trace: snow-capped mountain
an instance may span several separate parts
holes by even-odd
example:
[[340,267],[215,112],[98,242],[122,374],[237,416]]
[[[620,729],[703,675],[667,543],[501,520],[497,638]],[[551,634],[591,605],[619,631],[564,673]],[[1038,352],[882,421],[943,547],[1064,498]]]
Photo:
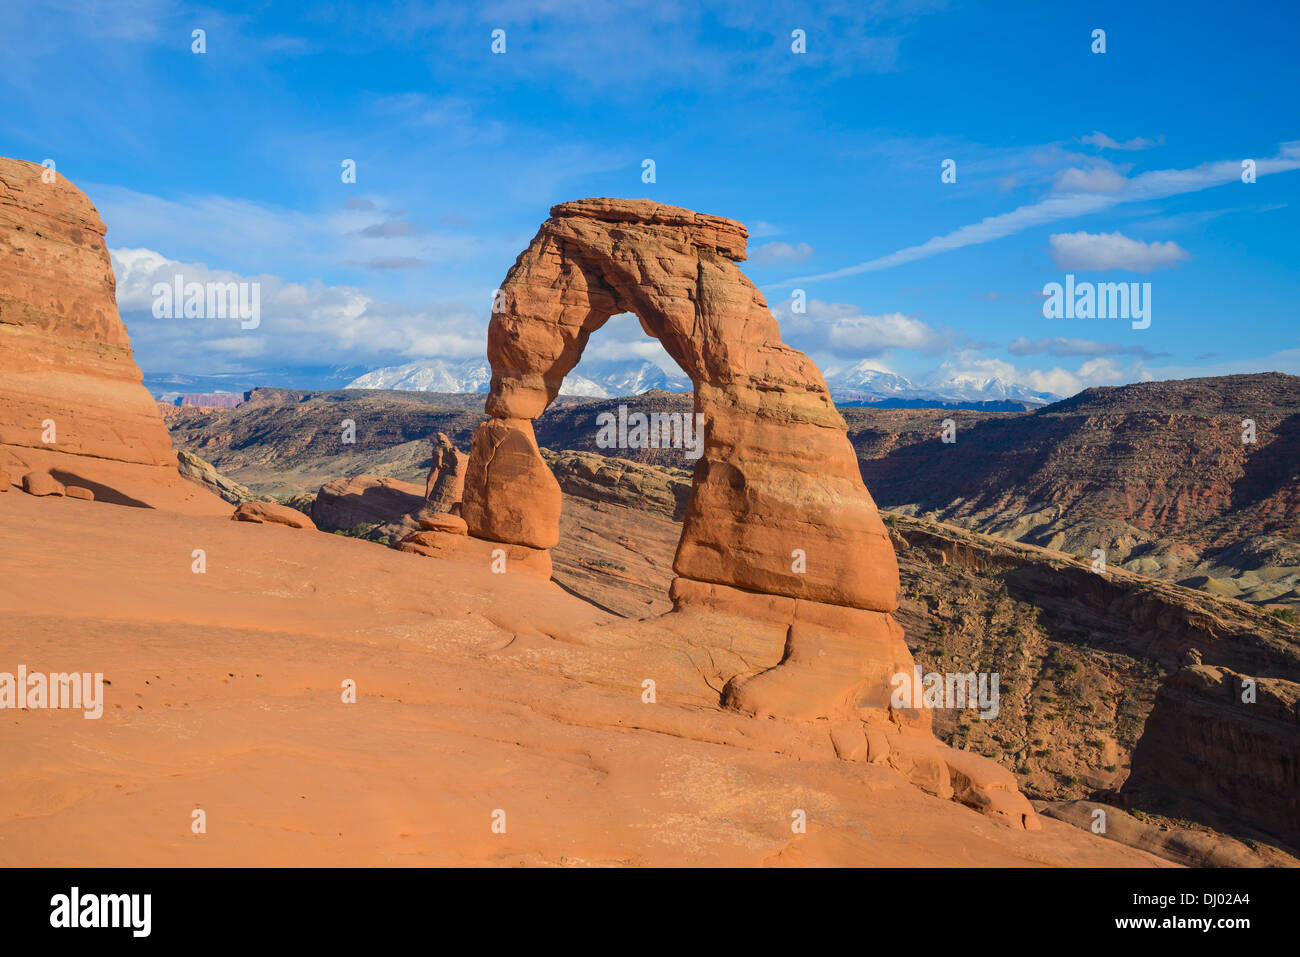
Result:
[[490,367],[486,359],[473,359],[458,363],[437,359],[415,361],[401,365],[381,368],[362,375],[346,385],[346,389],[379,389],[452,393],[479,393],[488,391],[491,377]]
[[843,369],[828,367],[825,372],[827,383],[836,398],[869,400],[889,397],[908,398],[918,391],[907,378],[875,368],[864,361]]
[[1042,406],[1058,401],[1061,397],[1049,392],[1040,392],[993,377],[962,373],[946,377],[933,377],[918,385],[899,375],[875,368],[865,361],[843,369],[828,367],[826,377],[832,396],[837,402],[870,405],[917,405],[932,403],[953,406],[999,402],[1020,403],[1031,406]]
[[[845,367],[827,366],[826,379],[834,400],[844,404],[895,406],[922,406],[927,404],[980,407],[985,403],[1005,403],[1043,406],[1062,398],[1051,393],[1035,391],[994,377],[963,373],[943,378],[933,377],[918,385],[902,376],[878,369],[866,361]],[[491,368],[485,359],[456,361],[429,359],[374,370],[349,382],[346,389],[386,389],[456,393],[486,393],[490,389]],[[652,389],[680,392],[692,390],[691,380],[681,374],[670,374],[652,361],[630,360],[583,361],[580,374],[573,372],[564,379],[561,395],[602,398],[636,395]]]
[[[451,393],[486,393],[490,388],[491,371],[486,359],[475,359],[458,362],[435,359],[427,359],[375,370],[353,380],[345,388],[446,392]],[[561,395],[603,398],[638,394],[656,388],[671,391],[688,391],[693,387],[685,376],[671,376],[653,362],[643,360],[586,362],[581,365],[582,374],[571,373],[564,379]]]
[[1062,397],[1053,393],[1036,391],[1021,385],[1006,382],[998,377],[959,373],[941,381],[932,381],[927,384],[927,390],[936,396],[953,401],[1016,401],[1039,405],[1044,405],[1059,401]]

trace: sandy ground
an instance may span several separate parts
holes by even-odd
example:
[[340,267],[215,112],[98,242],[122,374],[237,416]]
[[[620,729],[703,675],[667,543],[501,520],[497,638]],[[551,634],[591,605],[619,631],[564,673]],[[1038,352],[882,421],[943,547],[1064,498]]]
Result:
[[[717,709],[717,685],[728,655],[763,660],[779,654],[779,638],[752,632],[745,620],[680,616],[629,624],[535,577],[403,553],[340,536],[70,499],[35,499],[15,489],[0,495],[0,672],[101,671],[108,683],[103,718],[89,721],[76,711],[0,710],[0,865],[979,865],[1170,866],[1155,858],[1044,817],[1040,832],[1013,831],[961,806],[925,795],[887,768],[835,760],[820,729],[753,720]],[[642,702],[642,681],[656,681],[657,702]],[[192,572],[194,548],[206,552],[206,573]],[[192,833],[193,810],[206,814],[206,833]],[[356,704],[341,700],[346,679],[356,681]],[[796,810],[807,815],[806,834],[791,831]],[[492,830],[497,811],[504,811],[505,834]]]

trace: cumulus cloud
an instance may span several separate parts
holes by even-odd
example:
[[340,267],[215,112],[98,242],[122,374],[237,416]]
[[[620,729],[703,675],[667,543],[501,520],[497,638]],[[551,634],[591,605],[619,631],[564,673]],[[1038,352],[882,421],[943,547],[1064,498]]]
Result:
[[[483,354],[487,322],[487,302],[480,313],[456,302],[415,305],[378,301],[365,291],[353,286],[290,282],[276,275],[244,275],[195,263],[182,263],[147,248],[119,248],[109,250],[117,282],[117,303],[129,330],[139,366],[148,370],[198,373],[239,372],[274,366],[319,365],[344,356],[348,362],[382,365],[423,357],[466,358]],[[257,283],[262,321],[256,328],[241,329],[238,320],[154,318],[154,283],[172,283],[179,274],[186,283]]]
[[1019,386],[1037,392],[1047,392],[1066,397],[1093,386],[1116,385],[1152,378],[1137,362],[1126,367],[1112,359],[1101,357],[1089,359],[1073,370],[1059,365],[1048,369],[1038,369],[1019,367],[1000,359],[981,355],[972,351],[964,351],[941,364],[931,376],[929,381],[936,383],[973,380],[982,381],[995,378],[1007,385]]
[[951,328],[934,326],[920,319],[897,312],[877,315],[868,314],[853,304],[828,302],[817,299],[808,300],[803,313],[794,312],[792,299],[776,302],[771,311],[779,321],[784,341],[809,354],[830,355],[839,360],[879,357],[890,350],[903,349],[935,354],[967,340],[964,336]]
[[1125,270],[1144,273],[1163,267],[1171,266],[1191,258],[1186,251],[1173,241],[1147,243],[1127,237],[1120,233],[1096,234],[1079,232],[1051,235],[1049,240],[1052,258],[1057,268],[1071,270]]

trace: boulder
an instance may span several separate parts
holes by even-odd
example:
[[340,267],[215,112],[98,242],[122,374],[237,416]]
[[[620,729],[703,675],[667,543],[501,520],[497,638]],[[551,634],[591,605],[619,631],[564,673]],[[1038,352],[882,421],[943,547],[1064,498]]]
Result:
[[22,479],[22,488],[29,494],[36,496],[63,496],[66,490],[64,486],[46,472],[37,472],[33,471],[25,474]]
[[95,497],[92,490],[78,486],[70,485],[65,487],[65,493],[67,497],[77,499],[89,501],[94,501]]
[[290,507],[274,503],[260,502],[247,502],[240,505],[231,516],[234,521],[276,524],[294,528],[316,530],[315,524],[304,514]]
[[464,519],[457,515],[445,513],[423,514],[418,520],[419,529],[459,535],[468,535],[468,526]]
[[193,453],[183,449],[177,451],[178,471],[185,478],[214,493],[231,504],[238,505],[253,499],[253,495],[249,489],[219,473],[211,464]]
[[381,538],[394,541],[417,528],[414,516],[424,506],[424,496],[419,486],[390,477],[364,475],[331,480],[320,488],[311,507],[311,518],[320,530],[354,533],[363,528]]

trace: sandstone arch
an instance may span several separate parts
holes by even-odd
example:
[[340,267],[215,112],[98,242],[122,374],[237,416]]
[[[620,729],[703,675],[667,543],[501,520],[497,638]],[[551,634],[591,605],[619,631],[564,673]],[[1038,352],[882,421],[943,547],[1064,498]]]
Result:
[[[716,610],[784,626],[787,640],[779,663],[730,677],[722,696],[725,706],[756,716],[827,723],[837,755],[890,765],[937,796],[954,797],[1020,827],[1037,827],[1032,809],[1016,789],[1012,775],[989,760],[949,750],[932,737],[929,711],[891,704],[893,676],[913,673],[913,659],[891,614],[897,607],[898,571],[892,543],[862,479],[844,423],[814,362],[781,342],[779,328],[762,295],[737,267],[746,255],[747,230],[735,221],[643,200],[587,199],[557,205],[506,276],[490,322],[487,351],[493,372],[486,410],[490,417],[474,434],[460,511],[473,537],[511,545],[536,569],[549,570],[547,551],[559,541],[560,489],[539,453],[531,423],[556,399],[563,379],[577,364],[590,335],[615,314],[633,312],[694,383],[695,409],[705,417],[705,438],[674,563],[673,611]],[[793,567],[796,548],[805,556],[806,570]]]
[[[747,231],[738,222],[645,201],[595,199],[559,204],[507,275],[489,330],[488,356],[494,371],[486,410],[493,419],[476,435],[465,496],[465,517],[474,536],[546,549],[558,541],[559,492],[536,451],[530,423],[555,399],[565,375],[575,367],[590,335],[616,313],[635,312],[646,332],[660,341],[695,384],[695,409],[704,415],[706,440],[674,565],[681,578],[881,612],[896,608],[897,568],[885,528],[864,485],[843,423],[814,362],[781,342],[778,326],[761,294],[735,265],[745,258]],[[807,555],[805,572],[792,570],[794,548]]]

